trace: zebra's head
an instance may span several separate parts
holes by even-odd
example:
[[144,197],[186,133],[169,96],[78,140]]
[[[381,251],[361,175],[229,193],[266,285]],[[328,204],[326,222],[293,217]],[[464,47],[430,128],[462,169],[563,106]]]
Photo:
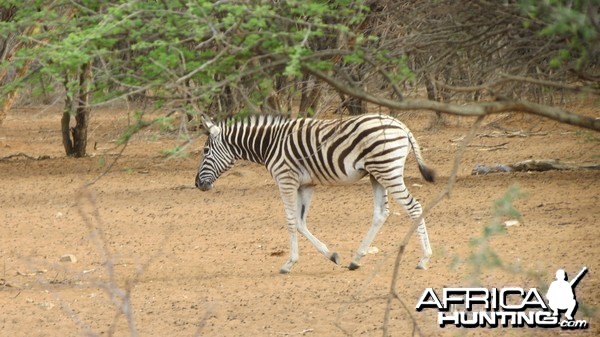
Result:
[[223,173],[232,167],[235,161],[235,157],[230,148],[225,142],[221,128],[213,123],[209,118],[203,116],[203,122],[205,127],[208,132],[208,138],[205,145],[200,165],[195,182],[196,187],[203,191],[211,190],[213,184],[218,178]]

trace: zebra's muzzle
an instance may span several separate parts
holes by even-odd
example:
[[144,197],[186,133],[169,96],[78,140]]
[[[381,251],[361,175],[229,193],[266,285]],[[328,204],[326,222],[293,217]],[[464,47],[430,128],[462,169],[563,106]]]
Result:
[[196,181],[196,187],[197,187],[202,191],[207,191],[211,189],[212,188],[212,184],[197,180]]
[[201,190],[203,191],[207,191],[211,189],[212,187],[212,183],[201,181],[199,176],[198,174],[195,180],[195,186]]
[[197,181],[196,186],[196,187],[200,189],[202,191],[207,191],[211,189],[212,188],[212,184],[206,183],[198,183]]

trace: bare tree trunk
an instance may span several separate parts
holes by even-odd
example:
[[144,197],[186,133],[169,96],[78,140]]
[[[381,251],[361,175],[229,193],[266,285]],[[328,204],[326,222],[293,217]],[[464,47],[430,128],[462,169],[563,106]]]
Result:
[[[89,105],[90,95],[90,91],[92,76],[92,68],[91,61],[81,66],[78,81],[78,85],[74,96],[76,100],[74,103],[68,93],[65,100],[65,110],[61,119],[61,127],[65,151],[68,156],[77,157],[83,157],[86,155],[87,137],[87,132],[89,121],[90,109]],[[70,129],[70,122],[71,116],[75,116],[75,126]]]
[[321,87],[318,81],[313,76],[309,74],[304,74],[301,85],[301,99],[300,103],[299,112],[305,116],[303,117],[308,117],[309,112],[315,113],[317,111],[320,97],[321,97]]
[[[65,152],[68,156],[71,156],[73,152],[73,144],[70,137],[70,121],[72,113],[73,103],[68,89],[65,94],[65,105],[63,113],[61,120],[61,128],[62,140]],[[65,79],[65,88],[67,88],[68,79]]]
[[[366,113],[366,106],[365,102],[361,99],[356,97],[350,96],[350,97],[343,99],[343,105],[348,111],[350,115],[360,115]],[[363,77],[361,73],[363,70],[360,66],[356,69],[350,69],[356,73],[351,75],[351,79],[357,87],[363,85],[362,81]]]
[[82,157],[86,155],[87,137],[87,132],[89,123],[90,109],[89,105],[91,93],[90,93],[92,77],[92,65],[90,61],[82,66],[79,82],[79,91],[77,107],[75,119],[76,119],[76,124],[73,131],[74,151],[74,157]]
[[365,113],[365,108],[364,103],[361,99],[353,97],[349,97],[345,103],[345,105],[348,110],[350,115],[360,115]]
[[282,112],[281,108],[280,99],[280,98],[277,92],[275,92],[271,94],[265,99],[263,104],[261,105],[261,109],[263,113],[277,114]]
[[[425,84],[427,95],[428,100],[435,101],[440,101],[440,97],[435,82],[434,84],[434,79],[430,74],[425,74]],[[435,129],[439,127],[444,125],[445,123],[444,117],[441,111],[435,111],[435,118],[430,124],[429,128]]]

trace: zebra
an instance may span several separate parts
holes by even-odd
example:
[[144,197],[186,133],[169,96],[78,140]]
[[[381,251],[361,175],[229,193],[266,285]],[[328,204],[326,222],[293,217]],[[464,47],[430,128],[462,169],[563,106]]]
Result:
[[[361,259],[366,253],[377,233],[389,216],[388,193],[403,206],[413,220],[421,218],[422,206],[408,191],[403,178],[404,163],[412,146],[420,172],[426,181],[434,182],[434,171],[427,167],[422,157],[419,145],[409,129],[400,121],[390,116],[378,114],[366,114],[342,119],[322,120],[307,118],[293,119],[281,116],[267,115],[255,115],[240,121],[228,120],[216,123],[203,115],[203,124],[208,133],[195,183],[196,187],[203,191],[210,190],[219,176],[232,167],[237,159],[243,159],[264,165],[276,182],[285,208],[285,216],[290,239],[290,257],[280,269],[281,274],[289,273],[299,257],[297,237],[298,231],[311,242],[319,252],[336,264],[340,263],[338,253],[328,251],[327,246],[314,236],[307,227],[306,218],[315,184],[332,185],[351,184],[369,174],[374,196],[374,210],[372,224],[354,255],[348,268],[352,270],[359,268]],[[425,269],[432,253],[424,219],[421,219],[417,229],[423,253],[416,269]]]

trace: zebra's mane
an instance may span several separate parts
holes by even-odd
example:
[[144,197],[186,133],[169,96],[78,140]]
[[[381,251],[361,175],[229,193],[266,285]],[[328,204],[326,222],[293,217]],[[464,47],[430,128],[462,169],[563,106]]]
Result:
[[220,122],[219,126],[224,129],[233,126],[245,126],[250,124],[257,125],[279,125],[295,120],[291,118],[283,115],[269,114],[258,114],[249,116],[239,119],[234,117],[230,117]]

